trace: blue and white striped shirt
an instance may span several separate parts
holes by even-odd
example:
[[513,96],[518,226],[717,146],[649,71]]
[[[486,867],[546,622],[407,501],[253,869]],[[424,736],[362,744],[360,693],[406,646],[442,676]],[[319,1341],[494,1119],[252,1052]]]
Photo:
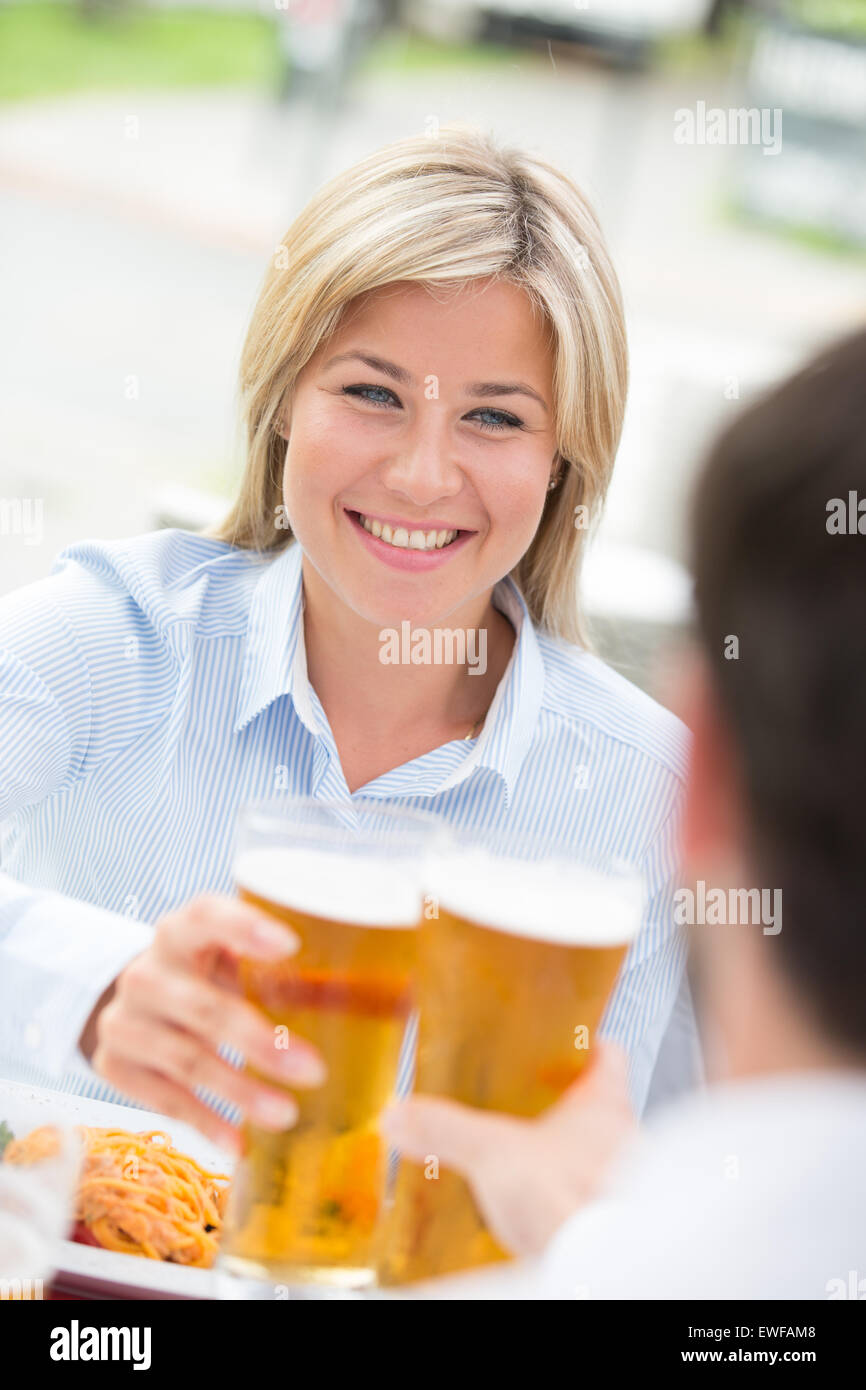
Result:
[[250,799],[288,792],[332,800],[381,798],[391,804],[433,810],[456,826],[511,830],[550,838],[583,855],[610,855],[641,864],[648,887],[648,907],[604,1016],[602,1031],[629,1050],[632,1099],[641,1112],[664,1036],[683,1000],[685,946],[671,914],[687,735],[679,721],[595,657],[535,629],[513,581],[502,580],[493,598],[518,631],[514,650],[478,739],[450,742],[385,773],[350,795],[325,713],[306,674],[300,549],[295,542],[274,555],[244,550],[186,531],[171,528],[119,541],[83,541],[61,551],[48,577],[0,599],[0,1073],[15,1080],[131,1103],[99,1078],[77,1050],[81,1030],[101,992],[151,939],[152,923],[201,892],[233,893],[232,852],[237,809]]

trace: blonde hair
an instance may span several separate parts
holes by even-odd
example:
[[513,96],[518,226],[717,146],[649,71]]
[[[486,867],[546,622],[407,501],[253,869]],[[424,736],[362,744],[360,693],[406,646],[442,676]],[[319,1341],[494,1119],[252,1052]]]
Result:
[[520,150],[503,148],[475,128],[445,125],[435,137],[413,136],[390,144],[328,182],[313,197],[289,229],[261,288],[242,351],[239,384],[247,459],[239,495],[222,523],[205,533],[240,547],[270,551],[292,542],[291,530],[279,528],[285,441],[278,432],[296,379],[319,346],[335,331],[348,304],[363,293],[401,280],[439,286],[495,276],[521,287],[551,327],[554,355],[554,411],[561,478],[549,496],[536,534],[513,573],[535,624],[568,641],[586,642],[576,591],[587,528],[596,521],[608,486],[621,431],[627,386],[627,346],[620,288],[592,208],[571,180],[546,162]]

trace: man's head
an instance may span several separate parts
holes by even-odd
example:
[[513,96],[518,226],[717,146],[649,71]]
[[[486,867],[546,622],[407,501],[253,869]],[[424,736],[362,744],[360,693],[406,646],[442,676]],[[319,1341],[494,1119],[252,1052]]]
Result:
[[[866,1063],[866,1010],[862,1001],[866,968],[866,331],[831,349],[739,416],[713,447],[697,490],[693,527],[694,569],[704,672],[688,712],[695,736],[685,846],[690,866],[713,865],[729,886],[781,890],[782,929],[769,935],[759,925],[702,927],[700,961],[706,973],[726,976],[725,1019],[755,1048],[762,1024],[769,1035],[779,1022],[771,999],[787,1001],[787,1023],[836,1056]],[[754,1066],[783,1064],[778,1040]],[[798,1043],[788,1036],[789,1066],[805,1060]],[[750,975],[736,999],[737,973],[746,961]],[[708,994],[721,996],[722,980],[706,979]],[[742,1070],[743,1058],[729,1057],[732,1069]],[[766,1015],[745,1022],[749,1009]]]

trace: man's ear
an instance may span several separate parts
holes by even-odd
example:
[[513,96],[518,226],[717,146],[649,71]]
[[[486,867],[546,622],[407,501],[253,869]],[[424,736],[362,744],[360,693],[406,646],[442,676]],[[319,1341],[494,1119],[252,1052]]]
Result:
[[676,712],[692,733],[692,747],[688,773],[682,839],[685,863],[692,866],[710,865],[715,861],[728,861],[742,846],[743,812],[743,790],[741,782],[739,752],[716,696],[711,669],[703,653],[695,649],[683,658],[677,685]]

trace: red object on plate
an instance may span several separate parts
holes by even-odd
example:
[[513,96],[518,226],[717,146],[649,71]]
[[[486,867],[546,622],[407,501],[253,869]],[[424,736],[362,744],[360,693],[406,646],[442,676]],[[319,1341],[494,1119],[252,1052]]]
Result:
[[94,1246],[98,1248],[103,1248],[100,1241],[94,1236],[85,1223],[81,1221],[76,1221],[70,1234],[70,1239],[81,1244]]

